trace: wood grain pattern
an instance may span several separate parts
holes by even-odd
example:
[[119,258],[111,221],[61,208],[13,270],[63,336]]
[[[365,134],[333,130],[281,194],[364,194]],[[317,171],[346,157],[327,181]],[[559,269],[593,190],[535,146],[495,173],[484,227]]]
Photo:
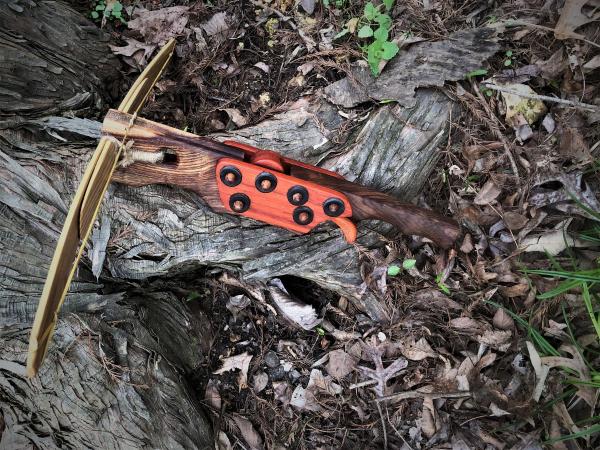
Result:
[[219,195],[215,178],[215,167],[217,160],[225,156],[243,160],[244,152],[210,139],[201,137],[181,130],[137,117],[134,124],[130,126],[131,116],[110,109],[103,123],[102,133],[121,141],[127,131],[127,140],[133,140],[133,150],[154,153],[163,151],[173,156],[173,161],[167,160],[162,163],[154,163],[136,162],[124,169],[117,170],[113,177],[113,181],[129,185],[138,186],[150,184],[168,184],[191,190],[197,193],[216,211],[225,211]]
[[427,209],[420,208],[414,205],[402,202],[384,193],[372,190],[358,184],[295,166],[292,170],[292,175],[305,180],[309,180],[338,190],[347,196],[354,211],[353,218],[357,220],[375,219],[385,221],[397,227],[402,233],[427,237],[442,248],[449,248],[453,246],[460,235],[460,228],[454,220]]
[[[128,138],[134,141],[133,149],[154,152],[169,148],[177,157],[173,164],[158,164],[136,163],[117,173],[115,180],[126,184],[139,185],[159,183],[176,185],[199,193],[215,211],[232,212],[220,195],[217,187],[215,167],[220,157],[230,157],[240,160],[253,157],[259,149],[249,146],[237,148],[144,119],[136,119],[135,124],[130,126],[130,116],[111,109],[104,122],[103,133],[121,140],[129,128]],[[454,220],[431,211],[398,200],[388,195],[332,175],[323,170],[317,170],[306,164],[286,158],[282,158],[285,167],[291,176],[330,188],[346,196],[353,211],[352,218],[357,220],[374,219],[385,221],[395,226],[403,233],[427,237],[443,248],[451,248],[460,235],[460,228]],[[268,209],[285,208],[287,202],[280,201],[263,205],[262,211],[241,214],[268,223],[297,231],[304,232],[270,213]],[[349,229],[349,224],[344,223],[342,228]]]

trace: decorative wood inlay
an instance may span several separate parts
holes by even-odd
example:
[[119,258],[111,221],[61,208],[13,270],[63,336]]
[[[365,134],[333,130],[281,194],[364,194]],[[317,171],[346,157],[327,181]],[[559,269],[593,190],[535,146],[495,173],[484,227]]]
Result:
[[[338,191],[325,187],[309,181],[305,181],[267,168],[229,158],[223,158],[217,162],[214,173],[215,181],[218,187],[221,202],[229,213],[241,215],[300,233],[306,233],[321,223],[328,221],[333,221],[341,227],[347,240],[352,243],[356,236],[356,230],[354,225],[340,219],[352,217],[352,208],[346,196]],[[221,170],[227,167],[236,167],[241,173],[241,182],[234,186],[229,186],[222,182],[220,175]],[[331,198],[339,198],[344,204],[344,211],[335,219],[325,214],[323,207],[324,203]],[[256,185],[256,177],[267,172],[276,178],[276,188],[270,192],[260,192]],[[303,186],[308,191],[308,200],[301,205],[293,205],[288,199],[288,191],[295,186]],[[239,214],[230,207],[230,197],[235,194],[245,194],[250,200],[250,206],[248,210]],[[313,216],[312,221],[305,225],[296,223],[293,218],[294,212],[299,207],[306,207],[312,209]]]

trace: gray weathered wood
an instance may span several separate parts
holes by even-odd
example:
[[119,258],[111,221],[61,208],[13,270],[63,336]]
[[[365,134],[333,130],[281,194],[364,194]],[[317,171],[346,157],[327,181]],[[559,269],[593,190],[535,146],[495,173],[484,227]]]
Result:
[[64,113],[95,114],[108,106],[108,88],[118,77],[118,62],[107,47],[107,36],[71,8],[61,3],[40,1],[5,1],[0,8],[0,410],[4,425],[0,431],[0,449],[53,448],[212,448],[212,430],[192,387],[185,381],[184,374],[193,372],[202,364],[208,338],[207,319],[197,312],[193,314],[176,297],[161,292],[124,295],[122,288],[105,295],[85,266],[81,268],[64,307],[52,348],[38,377],[30,381],[23,377],[29,331],[55,245],[78,177],[95,144],[88,136],[97,134],[100,125],[94,121],[61,117],[41,117]]

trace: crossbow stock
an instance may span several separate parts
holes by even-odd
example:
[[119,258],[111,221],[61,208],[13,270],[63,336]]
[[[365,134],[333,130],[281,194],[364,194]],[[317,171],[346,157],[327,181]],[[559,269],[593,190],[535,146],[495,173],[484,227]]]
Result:
[[133,85],[118,109],[109,111],[103,123],[102,136],[79,185],[61,233],[36,314],[30,338],[27,373],[30,378],[36,374],[43,360],[56,324],[58,314],[92,228],[110,180],[130,185],[169,184],[196,191],[214,211],[244,216],[299,233],[306,233],[323,222],[330,221],[339,226],[348,242],[354,242],[357,234],[355,220],[378,219],[392,224],[404,233],[424,236],[444,248],[452,247],[461,232],[456,221],[431,211],[401,202],[388,195],[346,180],[339,174],[285,157],[275,152],[232,141],[220,142],[137,117],[138,113],[171,57],[175,45],[172,39],[148,65]]

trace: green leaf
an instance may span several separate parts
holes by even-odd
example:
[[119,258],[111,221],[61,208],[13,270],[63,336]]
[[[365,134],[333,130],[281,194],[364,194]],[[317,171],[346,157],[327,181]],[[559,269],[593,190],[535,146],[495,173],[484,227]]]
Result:
[[369,2],[365,4],[364,13],[365,18],[371,21],[375,19],[376,16],[377,18],[378,12],[376,8],[373,4],[372,2]]
[[382,41],[376,40],[370,44],[367,48],[367,61],[373,74],[376,76],[379,74],[379,63],[381,62],[383,51],[383,45]]
[[416,259],[407,259],[403,261],[402,266],[404,269],[408,270],[414,268],[416,264]]
[[95,9],[97,11],[103,11],[105,9],[105,5],[103,4],[98,4]]
[[358,32],[358,37],[361,38],[365,38],[373,36],[373,34],[374,34],[372,29],[369,25],[365,25],[361,27]]
[[488,72],[487,69],[478,69],[470,72],[466,74],[466,78],[469,79],[473,77],[487,75]]
[[325,330],[323,328],[319,327],[318,328],[317,326],[316,331],[319,336],[325,336]]
[[383,0],[383,4],[384,4],[386,10],[388,11],[392,9],[394,2],[394,0]]
[[438,285],[439,289],[444,293],[447,295],[449,295],[451,294],[450,290],[446,284],[442,282],[439,282]]
[[390,16],[386,14],[379,14],[375,19],[375,20],[381,27],[385,27],[388,31],[391,26],[392,22],[392,20]]
[[122,15],[121,11],[115,11],[113,10],[112,14],[115,18],[119,18],[119,20],[122,16]]
[[348,34],[349,32],[350,31],[346,28],[344,28],[338,33],[334,36],[334,40],[336,40]]
[[91,17],[94,19],[98,19],[99,17],[99,16],[98,12],[94,11],[91,12]]
[[512,50],[507,50],[509,51],[506,51],[505,55],[508,57],[511,57],[513,54]]
[[388,267],[387,274],[389,276],[396,276],[401,272],[401,268],[399,266],[395,265],[392,265]]
[[113,13],[120,12],[122,11],[123,7],[121,3],[117,2],[113,4],[112,9]]
[[381,26],[373,33],[374,38],[377,40],[383,41],[387,41],[389,33],[388,34],[388,29]]
[[512,65],[512,60],[508,59],[504,61],[504,66],[506,66],[507,67]]
[[381,58],[386,60],[390,60],[391,59],[398,53],[399,49],[398,45],[396,43],[392,42],[383,42],[382,45],[382,53]]

